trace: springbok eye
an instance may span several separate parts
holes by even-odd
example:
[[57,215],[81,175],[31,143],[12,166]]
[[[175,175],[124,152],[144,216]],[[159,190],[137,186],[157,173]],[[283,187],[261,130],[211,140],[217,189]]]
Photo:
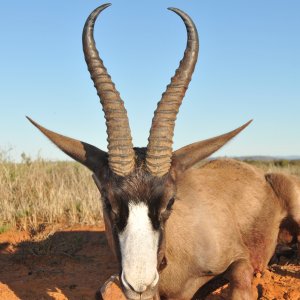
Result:
[[118,218],[117,217],[117,212],[112,206],[110,202],[107,198],[104,198],[103,200],[104,208],[108,214],[109,213],[113,218],[114,219]]
[[169,201],[166,208],[167,210],[171,210],[172,207],[175,201],[175,197],[172,197]]

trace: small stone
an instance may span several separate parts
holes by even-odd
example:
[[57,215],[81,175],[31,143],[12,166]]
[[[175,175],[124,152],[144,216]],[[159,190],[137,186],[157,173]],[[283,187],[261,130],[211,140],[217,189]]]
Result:
[[260,278],[262,277],[262,273],[261,272],[257,272],[255,275],[255,277],[259,279]]

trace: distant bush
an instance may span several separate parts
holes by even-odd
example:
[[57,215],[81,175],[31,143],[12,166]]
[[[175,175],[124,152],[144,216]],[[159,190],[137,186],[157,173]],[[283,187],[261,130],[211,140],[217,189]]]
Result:
[[275,160],[274,163],[274,165],[280,167],[285,168],[289,166],[290,162],[291,161],[285,160]]
[[244,163],[245,162],[258,167],[262,169],[267,172],[282,172],[286,173],[300,176],[300,160],[268,160],[264,161],[260,160],[244,160]]

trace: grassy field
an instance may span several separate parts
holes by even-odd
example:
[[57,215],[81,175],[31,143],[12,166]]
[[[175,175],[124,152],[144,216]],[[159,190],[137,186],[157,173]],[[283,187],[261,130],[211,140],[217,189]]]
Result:
[[262,161],[248,160],[243,161],[245,162],[258,167],[262,169],[266,172],[281,172],[294,175],[300,176],[300,161],[298,160],[294,160],[290,161],[288,160]]
[[77,163],[69,162],[51,162],[39,159],[32,162],[28,157],[24,156],[22,163],[14,163],[4,160],[0,161],[0,233],[10,228],[15,227],[19,229],[35,230],[40,226],[56,223],[77,224],[96,224],[102,219],[100,195],[91,177],[91,172]]
[[[0,233],[12,228],[31,230],[36,230],[41,226],[58,223],[64,223],[68,225],[77,224],[83,224],[94,225],[101,221],[102,217],[100,195],[91,178],[91,172],[77,163],[73,162],[51,162],[39,159],[33,161],[24,154],[21,163],[13,163],[6,159],[0,156]],[[257,166],[268,172],[285,172],[300,176],[300,161],[282,161],[248,161],[246,162]]]

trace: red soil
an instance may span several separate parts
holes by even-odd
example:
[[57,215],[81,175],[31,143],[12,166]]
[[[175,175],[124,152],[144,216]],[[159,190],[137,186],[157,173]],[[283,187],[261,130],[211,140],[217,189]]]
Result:
[[[39,233],[17,232],[7,232],[0,235],[0,299],[9,300],[21,299],[26,300],[41,300],[46,299],[67,300],[76,300],[95,299],[95,294],[108,278],[117,272],[117,266],[107,245],[104,232],[104,227],[76,227],[60,229],[52,232],[45,230]],[[280,299],[300,300],[300,264],[288,264],[288,260],[281,260],[281,265],[274,265],[272,271],[268,270],[261,276],[255,277],[255,284],[258,288],[259,299],[282,300]],[[225,286],[206,298],[210,300],[225,299],[229,289]]]

